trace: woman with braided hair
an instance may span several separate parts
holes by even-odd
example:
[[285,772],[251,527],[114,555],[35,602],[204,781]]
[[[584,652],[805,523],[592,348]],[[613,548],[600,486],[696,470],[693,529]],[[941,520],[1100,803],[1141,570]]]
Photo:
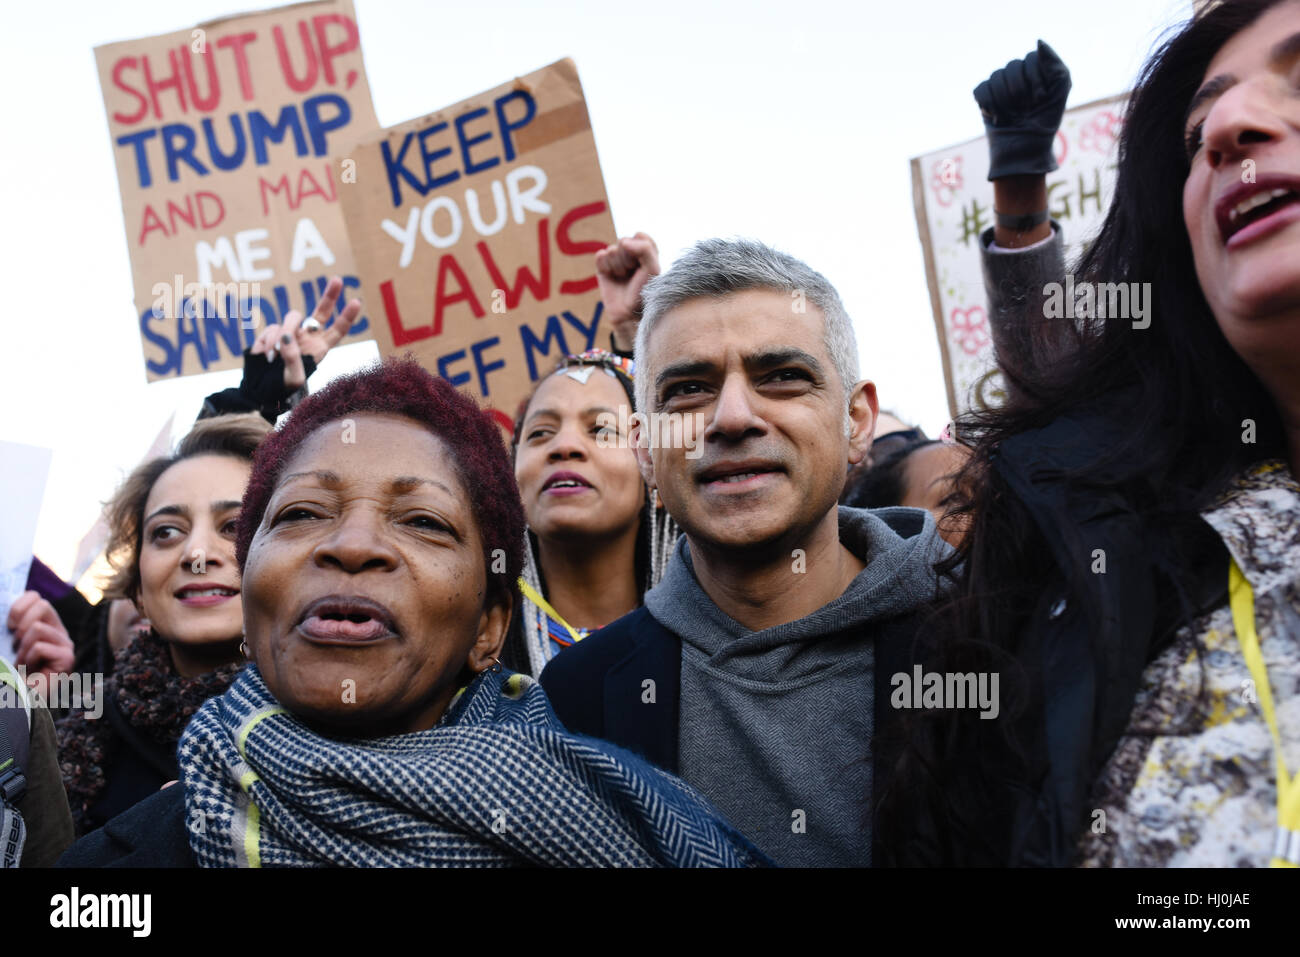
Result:
[[537,676],[554,655],[641,605],[644,593],[659,580],[677,537],[677,528],[641,480],[629,433],[634,402],[632,352],[641,313],[641,295],[646,282],[660,271],[657,246],[651,236],[639,231],[596,252],[595,265],[611,352],[595,349],[563,359],[551,375],[543,378],[519,409],[512,446],[516,475],[528,519],[524,572],[519,583],[523,599],[503,652],[503,661],[513,669]]
[[629,432],[634,399],[632,360],[599,349],[565,357],[551,375],[542,379],[517,416],[513,448],[516,475],[528,519],[524,572],[519,586],[525,600],[512,628],[503,659],[509,667],[537,676],[552,656],[641,605],[644,593],[659,580],[677,536],[676,526],[647,490],[639,472]]

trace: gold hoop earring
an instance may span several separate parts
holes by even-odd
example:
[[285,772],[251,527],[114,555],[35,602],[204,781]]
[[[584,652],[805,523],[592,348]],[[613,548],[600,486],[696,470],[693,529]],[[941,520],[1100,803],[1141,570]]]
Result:
[[504,669],[500,661],[499,657],[494,657],[495,664],[488,670],[492,673],[499,673]]
[[242,655],[247,659],[250,657],[248,648],[245,641],[241,641],[240,645],[239,647]]

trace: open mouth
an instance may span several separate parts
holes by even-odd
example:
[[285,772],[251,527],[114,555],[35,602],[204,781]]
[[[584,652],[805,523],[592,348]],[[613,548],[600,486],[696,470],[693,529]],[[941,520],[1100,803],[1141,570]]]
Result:
[[1224,244],[1237,245],[1269,232],[1300,214],[1300,185],[1289,182],[1268,182],[1262,179],[1259,183],[1234,189],[1216,204],[1216,218]]
[[571,472],[556,472],[550,476],[542,486],[542,493],[561,495],[570,495],[579,493],[594,487],[581,475]]
[[212,585],[189,585],[177,590],[174,594],[181,603],[191,607],[204,607],[219,604],[239,595],[239,589],[230,586]]
[[397,630],[391,615],[384,606],[370,599],[358,596],[329,596],[311,603],[298,619],[297,628],[308,640],[328,644],[351,644],[378,640],[396,636]]

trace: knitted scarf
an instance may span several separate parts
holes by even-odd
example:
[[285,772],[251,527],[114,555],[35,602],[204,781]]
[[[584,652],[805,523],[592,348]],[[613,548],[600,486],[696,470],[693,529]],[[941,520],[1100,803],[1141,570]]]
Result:
[[186,730],[177,749],[183,776],[189,842],[201,867],[312,866],[753,866],[767,863],[759,852],[686,784],[613,745],[567,734],[540,686],[528,676],[485,672],[456,697],[439,725],[430,730],[373,739],[330,739],[310,729],[273,699],[255,665],[248,666],[225,695],[205,703]]
[[[166,745],[175,745],[188,721],[205,701],[226,691],[244,663],[226,665],[192,679],[177,674],[171,659],[168,644],[153,630],[126,643],[115,658],[114,670],[105,683],[105,695],[108,707],[116,707],[125,720],[145,738]],[[121,743],[106,713],[92,720],[81,710],[61,719],[57,726],[60,764],[76,830],[81,835],[94,825],[87,814],[102,793]]]

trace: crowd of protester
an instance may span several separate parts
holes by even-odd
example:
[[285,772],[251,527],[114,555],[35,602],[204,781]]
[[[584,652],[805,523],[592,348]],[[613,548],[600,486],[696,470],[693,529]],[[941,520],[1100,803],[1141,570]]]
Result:
[[[9,610],[16,657],[36,683],[83,666],[106,676],[103,714],[39,708],[1,662],[10,695],[0,712],[5,863],[29,866],[900,866],[1300,866],[1300,159],[1300,0],[1226,0],[1176,30],[1143,66],[1126,109],[1112,203],[1099,235],[1067,266],[1061,227],[1047,215],[1047,181],[1070,72],[1045,42],[975,88],[987,131],[997,220],[979,242],[1005,403],[964,414],[937,440],[879,408],[874,384],[861,377],[853,325],[831,281],[800,260],[757,240],[701,240],[662,273],[654,240],[637,233],[596,254],[610,347],[564,358],[519,407],[511,439],[472,401],[410,360],[390,359],[305,395],[306,379],[361,311],[334,280],[313,317],[266,329],[248,353],[242,386],[213,396],[173,454],[140,464],[109,503],[111,579],[94,607],[36,562],[30,590]],[[1149,323],[1112,315],[1052,318],[1044,288],[1070,274],[1079,282],[1151,284]],[[649,441],[631,410],[677,422],[676,441]]]

